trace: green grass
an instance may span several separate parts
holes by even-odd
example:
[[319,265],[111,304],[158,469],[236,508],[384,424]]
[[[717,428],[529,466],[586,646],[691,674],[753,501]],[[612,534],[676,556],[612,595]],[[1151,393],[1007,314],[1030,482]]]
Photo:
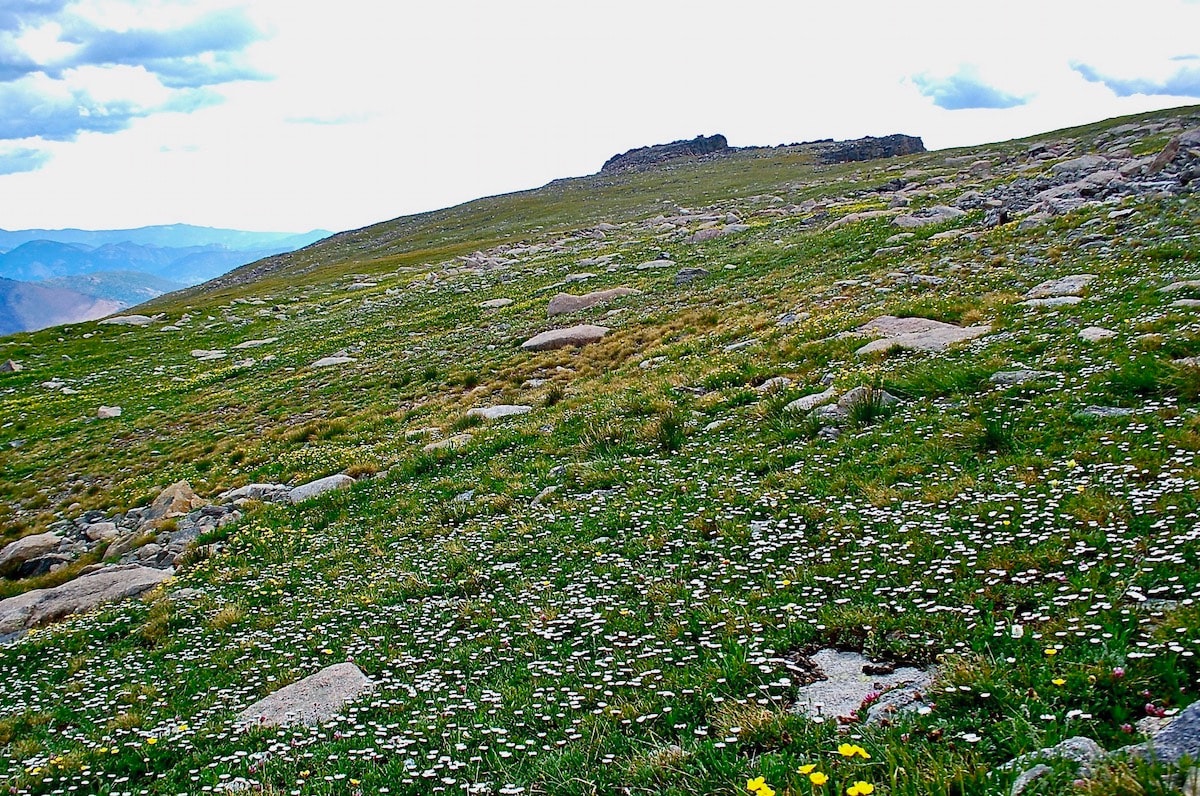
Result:
[[[1197,274],[1186,240],[1199,221],[1195,197],[1142,199],[1109,253],[1070,245],[1074,236],[1109,229],[1108,207],[1086,207],[1029,231],[1011,225],[940,245],[923,233],[897,253],[873,254],[896,229],[882,218],[824,231],[830,218],[882,204],[868,189],[907,172],[926,189],[915,205],[949,202],[966,187],[925,180],[955,177],[943,153],[823,168],[796,154],[745,156],[554,185],[355,231],[293,256],[267,280],[157,301],[181,332],[79,325],[2,339],[0,354],[27,367],[0,379],[0,521],[9,539],[94,508],[114,512],[145,504],[164,485],[186,477],[203,496],[254,481],[297,483],[343,470],[363,477],[353,488],[298,506],[250,506],[241,521],[201,535],[166,588],[0,645],[0,785],[15,793],[203,793],[240,776],[265,793],[458,793],[482,783],[526,793],[737,794],[759,775],[782,795],[814,792],[799,766],[813,764],[830,778],[817,792],[840,793],[860,779],[886,794],[1006,793],[1015,773],[997,770],[1009,759],[1082,733],[1112,750],[1137,739],[1125,725],[1197,699],[1200,556],[1195,524],[1200,438],[1200,370],[1172,362],[1200,351],[1200,330],[1158,287]],[[782,663],[832,645],[881,660],[939,667],[929,712],[898,715],[884,725],[811,721],[791,711],[800,680]],[[232,719],[248,703],[329,664],[353,659],[378,685],[326,728],[240,732]],[[883,313],[992,325],[992,335],[944,353],[856,357],[861,338],[838,336]],[[1034,792],[1161,792],[1162,769],[1117,761],[1083,785],[1061,764]],[[894,409],[868,400],[837,428],[782,407],[823,387],[884,389],[902,399]],[[695,246],[655,228],[678,205],[739,214],[753,229]],[[627,285],[644,293],[549,324],[544,305],[568,272],[597,273],[571,292]],[[1022,292],[1045,278],[1095,272],[1086,302],[1049,313],[1017,307]],[[567,320],[611,326],[604,341],[581,349],[524,353],[522,339]],[[663,252],[712,276],[677,288],[673,272],[633,268]],[[1021,367],[1055,372],[1055,377],[1003,389],[988,382],[992,372]],[[530,414],[485,423],[465,412],[501,402],[534,405]],[[482,249],[512,261],[499,269],[464,268],[453,258]],[[1056,134],[1086,151],[1115,121]],[[1077,338],[1088,324],[1118,330],[1117,339],[1093,346]],[[945,277],[938,286],[907,284],[888,275],[903,269]],[[472,436],[462,449],[424,452],[424,444],[461,432]],[[311,369],[311,362],[344,349],[357,361],[338,369]],[[1133,408],[1134,416],[1098,419],[1081,411],[1092,405]],[[0,585],[5,596],[52,583],[63,575]],[[603,221],[623,225],[603,239],[570,234]],[[993,147],[1019,168],[1027,141]],[[226,360],[197,362],[194,348],[230,350]],[[841,742],[863,745],[870,759],[839,757]],[[94,420],[99,403],[122,405],[121,418]],[[379,281],[375,289],[344,291],[357,273]],[[782,214],[762,212],[811,199],[821,206]],[[57,376],[79,392],[70,396],[40,385]],[[777,392],[755,389],[778,375],[792,382]],[[478,305],[499,295],[515,301],[496,311]],[[239,342],[270,337],[278,343],[236,351]],[[579,261],[608,254],[617,271]],[[560,489],[540,507],[530,503],[548,485]],[[785,327],[775,319],[794,310],[808,315]]]

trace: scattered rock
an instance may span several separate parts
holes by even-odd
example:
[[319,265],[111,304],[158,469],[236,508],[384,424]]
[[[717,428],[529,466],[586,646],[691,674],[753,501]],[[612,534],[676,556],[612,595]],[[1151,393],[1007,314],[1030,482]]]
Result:
[[277,342],[278,338],[274,337],[270,338],[247,340],[232,347],[239,350],[259,347],[272,344]]
[[563,280],[564,283],[575,283],[585,281],[595,277],[596,273],[584,272],[577,273],[572,273],[565,276]]
[[57,550],[64,539],[57,534],[50,532],[23,537],[11,542],[4,547],[0,549],[0,577],[23,577],[28,575],[21,571],[28,563],[40,557]]
[[552,298],[547,309],[547,315],[551,317],[562,314],[578,312],[623,296],[641,294],[641,290],[625,287],[619,287],[606,290],[597,291],[578,296],[566,293],[559,293]]
[[946,350],[952,344],[975,339],[992,331],[988,324],[965,327],[924,318],[900,318],[893,316],[880,316],[858,328],[857,333],[881,338],[858,349],[856,353],[860,355],[893,349],[897,347],[916,351],[939,352]]
[[1024,370],[1014,370],[1010,371],[1000,371],[993,373],[989,380],[992,384],[1002,386],[1014,386],[1037,380],[1055,377],[1057,373],[1046,371]]
[[316,726],[334,717],[348,703],[374,689],[374,683],[353,663],[346,662],[327,667],[297,682],[284,687],[247,707],[236,719],[236,723],[243,726],[284,727],[294,725]]
[[822,392],[801,397],[790,402],[784,408],[784,412],[807,412],[819,406],[833,401],[837,394],[835,388],[831,387]]
[[433,452],[443,450],[454,450],[465,446],[470,443],[473,438],[471,434],[464,433],[451,436],[446,439],[432,442],[422,447],[423,452]]
[[1010,796],[1021,796],[1034,781],[1052,772],[1051,768],[1044,764],[1038,764],[1021,773],[1014,782],[1010,792]]
[[496,309],[504,307],[514,303],[514,300],[510,298],[495,298],[480,303],[479,307],[486,309]]
[[1078,296],[1057,296],[1044,298],[1030,299],[1020,302],[1020,305],[1033,308],[1066,306],[1080,303],[1084,300]]
[[877,710],[871,723],[877,723],[888,715],[915,705],[921,701],[920,693],[929,687],[934,677],[934,671],[899,666],[890,674],[873,676],[864,674],[864,667],[872,666],[873,662],[858,653],[823,648],[809,658],[823,679],[798,689],[794,711],[802,716],[834,718],[854,716],[870,695],[880,696],[891,689],[904,689],[911,698],[905,704],[899,695],[884,709]]
[[640,263],[635,267],[639,270],[649,270],[674,267],[675,263],[668,259],[657,259]]
[[785,376],[777,376],[766,380],[755,388],[756,391],[762,393],[768,393],[780,391],[790,387],[793,383],[791,379]]
[[23,366],[11,359],[7,359],[3,364],[0,364],[0,372],[19,372],[23,370]]
[[1178,299],[1170,303],[1170,307],[1181,308],[1195,308],[1200,307],[1200,299],[1186,299]]
[[[1034,773],[1038,767],[1029,765],[1046,761],[1065,761],[1079,766],[1081,776],[1090,776],[1092,765],[1107,756],[1105,750],[1092,739],[1081,736],[1074,736],[1052,746],[1022,755],[999,767],[1000,771],[1021,770],[1012,791],[1018,794],[1024,790],[1036,779],[1046,772]],[[1021,790],[1016,789],[1016,783],[1021,783]]]
[[154,321],[154,319],[145,315],[135,314],[130,315],[125,315],[115,316],[98,321],[98,325],[117,325],[144,326]]
[[697,280],[709,276],[709,271],[703,268],[695,267],[690,268],[684,268],[677,272],[674,278],[674,285],[680,285],[687,284]]
[[892,220],[892,225],[904,228],[911,229],[940,223],[962,217],[967,213],[959,208],[942,205],[938,205],[913,214],[898,216]]
[[292,489],[286,485],[267,483],[252,483],[221,494],[222,499],[230,502],[238,500],[256,500],[268,502],[277,502],[286,498]]
[[1066,296],[1077,296],[1081,295],[1086,286],[1096,279],[1095,274],[1075,274],[1056,279],[1048,280],[1037,285],[1025,294],[1026,299],[1036,299]]
[[599,341],[611,330],[606,327],[585,324],[562,329],[550,330],[539,334],[522,343],[521,348],[530,351],[540,351],[556,349],[571,346],[582,346]]
[[1082,410],[1082,414],[1100,418],[1110,418],[1130,416],[1134,414],[1134,410],[1130,408],[1120,407],[1111,407],[1095,405],[1089,405]]
[[152,521],[174,516],[185,514],[206,504],[205,500],[197,496],[187,481],[183,480],[175,483],[163,489],[147,509],[142,514],[143,521]]
[[309,367],[316,368],[321,368],[349,364],[357,361],[353,358],[348,356],[330,356],[321,358],[313,362]]
[[824,227],[826,231],[835,229],[850,224],[865,220],[895,216],[901,212],[897,209],[865,211],[848,214],[837,219]]
[[344,474],[335,474],[300,485],[290,490],[288,497],[291,503],[296,504],[330,491],[346,489],[356,482],[353,478]]
[[101,405],[97,412],[97,418],[104,419],[115,418],[121,416],[122,412],[122,408],[119,406],[109,406]]
[[88,524],[84,531],[86,537],[92,541],[110,541],[114,539],[120,534],[117,525],[113,522],[94,522]]
[[560,487],[559,485],[552,485],[544,488],[537,494],[531,502],[531,507],[536,507],[541,505],[548,501],[549,498],[559,491]]
[[1174,764],[1186,757],[1194,761],[1200,760],[1200,700],[1191,704],[1181,712],[1164,728],[1153,735],[1147,746],[1150,755],[1158,760]]
[[193,349],[190,353],[192,357],[202,361],[210,361],[224,358],[228,353],[224,350]]
[[1086,342],[1096,342],[1111,339],[1117,336],[1116,332],[1102,327],[1094,326],[1089,326],[1079,332],[1079,337]]
[[34,590],[0,601],[0,635],[11,633],[59,620],[73,614],[89,610],[101,604],[140,594],[172,576],[172,571],[134,565],[102,567],[54,588]]
[[493,420],[511,416],[528,414],[534,407],[526,405],[498,405],[496,406],[470,409],[467,413],[467,417],[478,417],[488,420]]

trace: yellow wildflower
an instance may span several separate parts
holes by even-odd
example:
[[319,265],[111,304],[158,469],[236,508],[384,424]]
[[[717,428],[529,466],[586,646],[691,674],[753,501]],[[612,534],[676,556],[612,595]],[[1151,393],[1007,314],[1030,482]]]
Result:
[[852,786],[847,789],[848,796],[868,796],[874,792],[874,786],[868,782],[862,781],[856,781]]
[[816,767],[816,764],[806,764],[799,767],[797,771],[803,775],[807,775],[814,771]]
[[1053,684],[1057,686],[1061,686],[1065,684],[1065,679],[1060,677],[1061,678],[1054,678],[1052,681]]
[[816,786],[824,785],[828,780],[828,776],[822,772],[816,771],[809,774],[809,778],[812,784]]

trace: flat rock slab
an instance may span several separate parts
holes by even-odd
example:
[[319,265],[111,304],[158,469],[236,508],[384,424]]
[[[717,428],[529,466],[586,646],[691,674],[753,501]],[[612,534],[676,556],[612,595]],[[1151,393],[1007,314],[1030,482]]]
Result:
[[17,573],[25,563],[57,550],[63,540],[58,534],[51,532],[26,536],[9,543],[0,550],[0,576],[7,577]]
[[1048,371],[1022,370],[1012,370],[993,373],[989,380],[992,384],[1002,386],[1014,386],[1033,381],[1055,377],[1056,373]]
[[290,502],[294,504],[313,498],[326,492],[348,488],[355,483],[355,479],[345,474],[336,474],[309,482],[291,489],[288,495]]
[[101,604],[134,596],[148,590],[171,576],[174,571],[131,565],[103,567],[52,589],[38,589],[0,601],[0,636],[62,619],[73,614],[89,610]]
[[1079,332],[1079,337],[1083,340],[1089,342],[1098,342],[1116,337],[1117,333],[1115,331],[1096,326],[1089,326]]
[[917,228],[940,223],[965,216],[966,212],[957,208],[939,205],[924,211],[919,214],[901,215],[893,219],[892,224],[902,228]]
[[239,350],[259,347],[275,343],[279,339],[276,337],[271,337],[271,338],[247,340],[232,347]]
[[1067,296],[1078,296],[1082,293],[1086,286],[1096,279],[1096,274],[1075,274],[1056,279],[1048,280],[1037,285],[1025,294],[1025,298],[1034,299]]
[[864,667],[870,668],[875,664],[860,654],[824,648],[809,658],[818,668],[824,679],[798,689],[795,711],[804,716],[834,718],[854,715],[871,693],[888,692],[892,689],[907,688],[915,697],[916,692],[927,689],[932,682],[934,672],[908,667],[896,668],[891,674],[869,675],[864,673]]
[[1057,296],[1042,298],[1030,299],[1020,302],[1020,305],[1033,308],[1066,306],[1080,303],[1084,300],[1078,296]]
[[1193,289],[1200,289],[1200,280],[1187,280],[1183,281],[1177,281],[1163,287],[1159,288],[1159,292],[1163,292],[1167,293]]
[[289,685],[252,704],[239,714],[235,722],[242,726],[282,727],[294,725],[316,726],[336,716],[346,704],[373,690],[375,684],[353,663],[346,662],[327,667],[295,683]]
[[835,220],[825,227],[826,231],[835,229],[850,224],[865,220],[894,216],[900,213],[900,209],[889,209],[885,210],[876,210],[851,213]]
[[496,405],[498,406],[473,408],[467,411],[467,417],[478,417],[488,420],[493,420],[511,416],[527,414],[534,408],[528,405]]
[[784,408],[784,412],[808,412],[824,404],[831,402],[837,395],[835,388],[831,387],[819,393],[807,395],[796,399],[787,404]]
[[223,350],[194,349],[190,351],[190,355],[195,358],[202,361],[209,361],[223,358],[227,356],[227,352]]
[[145,326],[154,320],[150,317],[137,314],[127,315],[115,316],[98,321],[99,325],[118,325]]
[[497,298],[480,302],[479,307],[486,309],[496,309],[504,307],[514,303],[514,300],[510,298]]
[[673,261],[666,259],[657,259],[655,260],[647,261],[640,263],[635,267],[639,270],[650,270],[664,268],[670,268],[676,266]]
[[312,363],[310,367],[315,368],[321,368],[349,364],[355,362],[354,358],[346,356],[332,356],[321,358]]
[[122,412],[122,408],[119,406],[111,406],[101,405],[97,411],[97,418],[102,419],[109,419],[121,416]]
[[556,294],[549,303],[546,314],[551,317],[558,315],[582,311],[627,295],[640,295],[642,291],[626,287],[619,287],[610,289],[592,292],[582,295],[574,295],[566,293]]
[[912,350],[930,352],[942,352],[953,344],[974,339],[991,332],[991,326],[986,324],[968,327],[963,327],[926,318],[900,318],[893,316],[880,316],[858,328],[857,333],[881,338],[858,349],[856,353],[860,355],[887,350],[896,347]]
[[599,341],[611,330],[606,327],[584,324],[563,329],[551,330],[539,334],[522,343],[522,348],[529,351],[540,351],[556,349],[571,346],[582,346]]

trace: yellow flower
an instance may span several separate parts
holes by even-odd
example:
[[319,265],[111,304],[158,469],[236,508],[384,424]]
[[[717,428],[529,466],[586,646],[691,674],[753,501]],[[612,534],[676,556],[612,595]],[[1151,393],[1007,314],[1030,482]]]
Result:
[[812,784],[818,786],[824,785],[828,780],[828,776],[822,772],[816,771],[809,774],[809,778]]
[[361,781],[357,779],[351,778],[348,782],[353,786],[357,786],[361,784]]
[[326,655],[330,655],[334,653],[333,652],[330,648],[326,648],[321,650],[322,653]]
[[145,743],[148,745],[152,745],[157,743],[157,738],[155,738],[151,737],[151,738],[146,739]]
[[847,789],[848,796],[868,796],[874,792],[874,786],[871,784],[864,781],[856,781],[852,786]]
[[839,745],[837,752],[844,757],[851,758],[858,756],[864,759],[870,759],[870,756],[864,748],[858,745],[844,743]]
[[1061,678],[1054,678],[1052,681],[1053,684],[1057,686],[1061,686],[1065,684],[1065,679]]
[[766,787],[765,778],[761,776],[747,780],[746,789],[752,792],[757,792],[762,788]]
[[806,764],[798,767],[798,773],[803,775],[807,775],[814,771],[816,767],[816,764]]
[[1052,647],[1044,649],[1045,656],[1053,656],[1057,654],[1058,650]]

